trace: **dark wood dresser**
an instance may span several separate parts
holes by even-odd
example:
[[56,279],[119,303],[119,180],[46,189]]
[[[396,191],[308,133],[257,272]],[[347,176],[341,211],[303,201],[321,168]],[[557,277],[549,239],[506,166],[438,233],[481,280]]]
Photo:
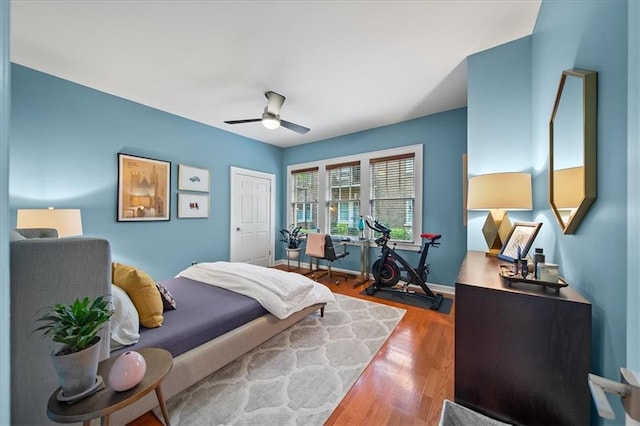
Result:
[[534,284],[514,283],[510,288],[499,275],[499,264],[505,263],[494,257],[485,256],[484,252],[469,251],[460,269],[456,284],[455,349],[455,402],[496,419],[515,424],[532,425],[590,425],[591,398],[588,384],[591,356],[591,304],[570,286],[561,289],[559,293]]

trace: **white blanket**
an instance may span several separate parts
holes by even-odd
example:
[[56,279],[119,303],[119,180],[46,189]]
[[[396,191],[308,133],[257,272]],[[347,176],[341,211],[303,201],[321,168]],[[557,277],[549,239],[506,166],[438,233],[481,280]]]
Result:
[[330,302],[335,300],[332,292],[326,287],[300,274],[287,272],[277,269],[243,263],[221,262],[201,263],[191,266],[179,273],[178,276],[190,279],[223,288],[254,298],[267,310],[280,319],[284,319],[293,313],[313,304]]

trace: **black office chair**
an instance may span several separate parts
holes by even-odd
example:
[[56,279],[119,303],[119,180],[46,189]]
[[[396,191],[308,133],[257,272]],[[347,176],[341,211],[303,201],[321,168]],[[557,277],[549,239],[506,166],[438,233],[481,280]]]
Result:
[[[334,243],[329,234],[308,234],[307,239],[307,244],[305,253],[309,258],[309,263],[310,271],[306,275],[311,275],[311,278],[317,281],[321,277],[328,275],[330,280],[333,280],[331,266],[334,261],[343,258],[349,254],[346,243],[334,244]],[[324,253],[321,258],[318,253],[313,250],[317,248],[317,239],[322,239],[324,235]],[[317,275],[319,268],[319,260],[327,260],[327,270]],[[344,274],[344,278],[346,281],[349,277],[348,274]],[[315,258],[316,269],[313,268],[313,261]],[[339,285],[340,281],[338,279],[335,284]]]

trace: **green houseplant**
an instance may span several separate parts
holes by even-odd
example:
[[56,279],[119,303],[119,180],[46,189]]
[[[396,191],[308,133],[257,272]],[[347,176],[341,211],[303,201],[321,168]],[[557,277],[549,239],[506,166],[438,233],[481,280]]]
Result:
[[104,296],[100,296],[93,300],[87,297],[80,300],[76,298],[72,304],[61,304],[57,303],[50,306],[49,311],[37,320],[45,323],[34,331],[41,331],[44,336],[50,336],[53,341],[63,345],[61,349],[52,351],[52,358],[58,379],[65,397],[80,395],[96,386],[96,378],[100,352],[100,338],[98,334],[109,320],[113,312],[109,303]]
[[282,229],[280,232],[282,236],[281,241],[285,243],[287,249],[299,249],[302,241],[305,235],[301,232],[301,227],[293,227],[290,229]]
[[304,238],[304,233],[301,232],[301,227],[293,227],[289,229],[282,229],[280,232],[282,236],[281,241],[285,243],[286,247],[287,257],[290,259],[297,259],[299,256],[301,243]]

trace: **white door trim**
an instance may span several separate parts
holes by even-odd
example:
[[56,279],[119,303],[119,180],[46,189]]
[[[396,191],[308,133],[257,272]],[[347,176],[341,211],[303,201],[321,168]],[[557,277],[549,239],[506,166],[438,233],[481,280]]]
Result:
[[270,194],[270,222],[269,261],[269,266],[273,266],[274,262],[275,236],[275,223],[276,185],[275,187],[276,176],[273,174],[262,172],[231,166],[230,169],[230,250],[230,262],[236,261],[233,257],[236,252],[237,245],[236,230],[236,226],[234,223],[234,217],[236,217],[236,207],[235,196],[233,189],[235,188],[236,180],[240,174],[269,180],[271,189]]

